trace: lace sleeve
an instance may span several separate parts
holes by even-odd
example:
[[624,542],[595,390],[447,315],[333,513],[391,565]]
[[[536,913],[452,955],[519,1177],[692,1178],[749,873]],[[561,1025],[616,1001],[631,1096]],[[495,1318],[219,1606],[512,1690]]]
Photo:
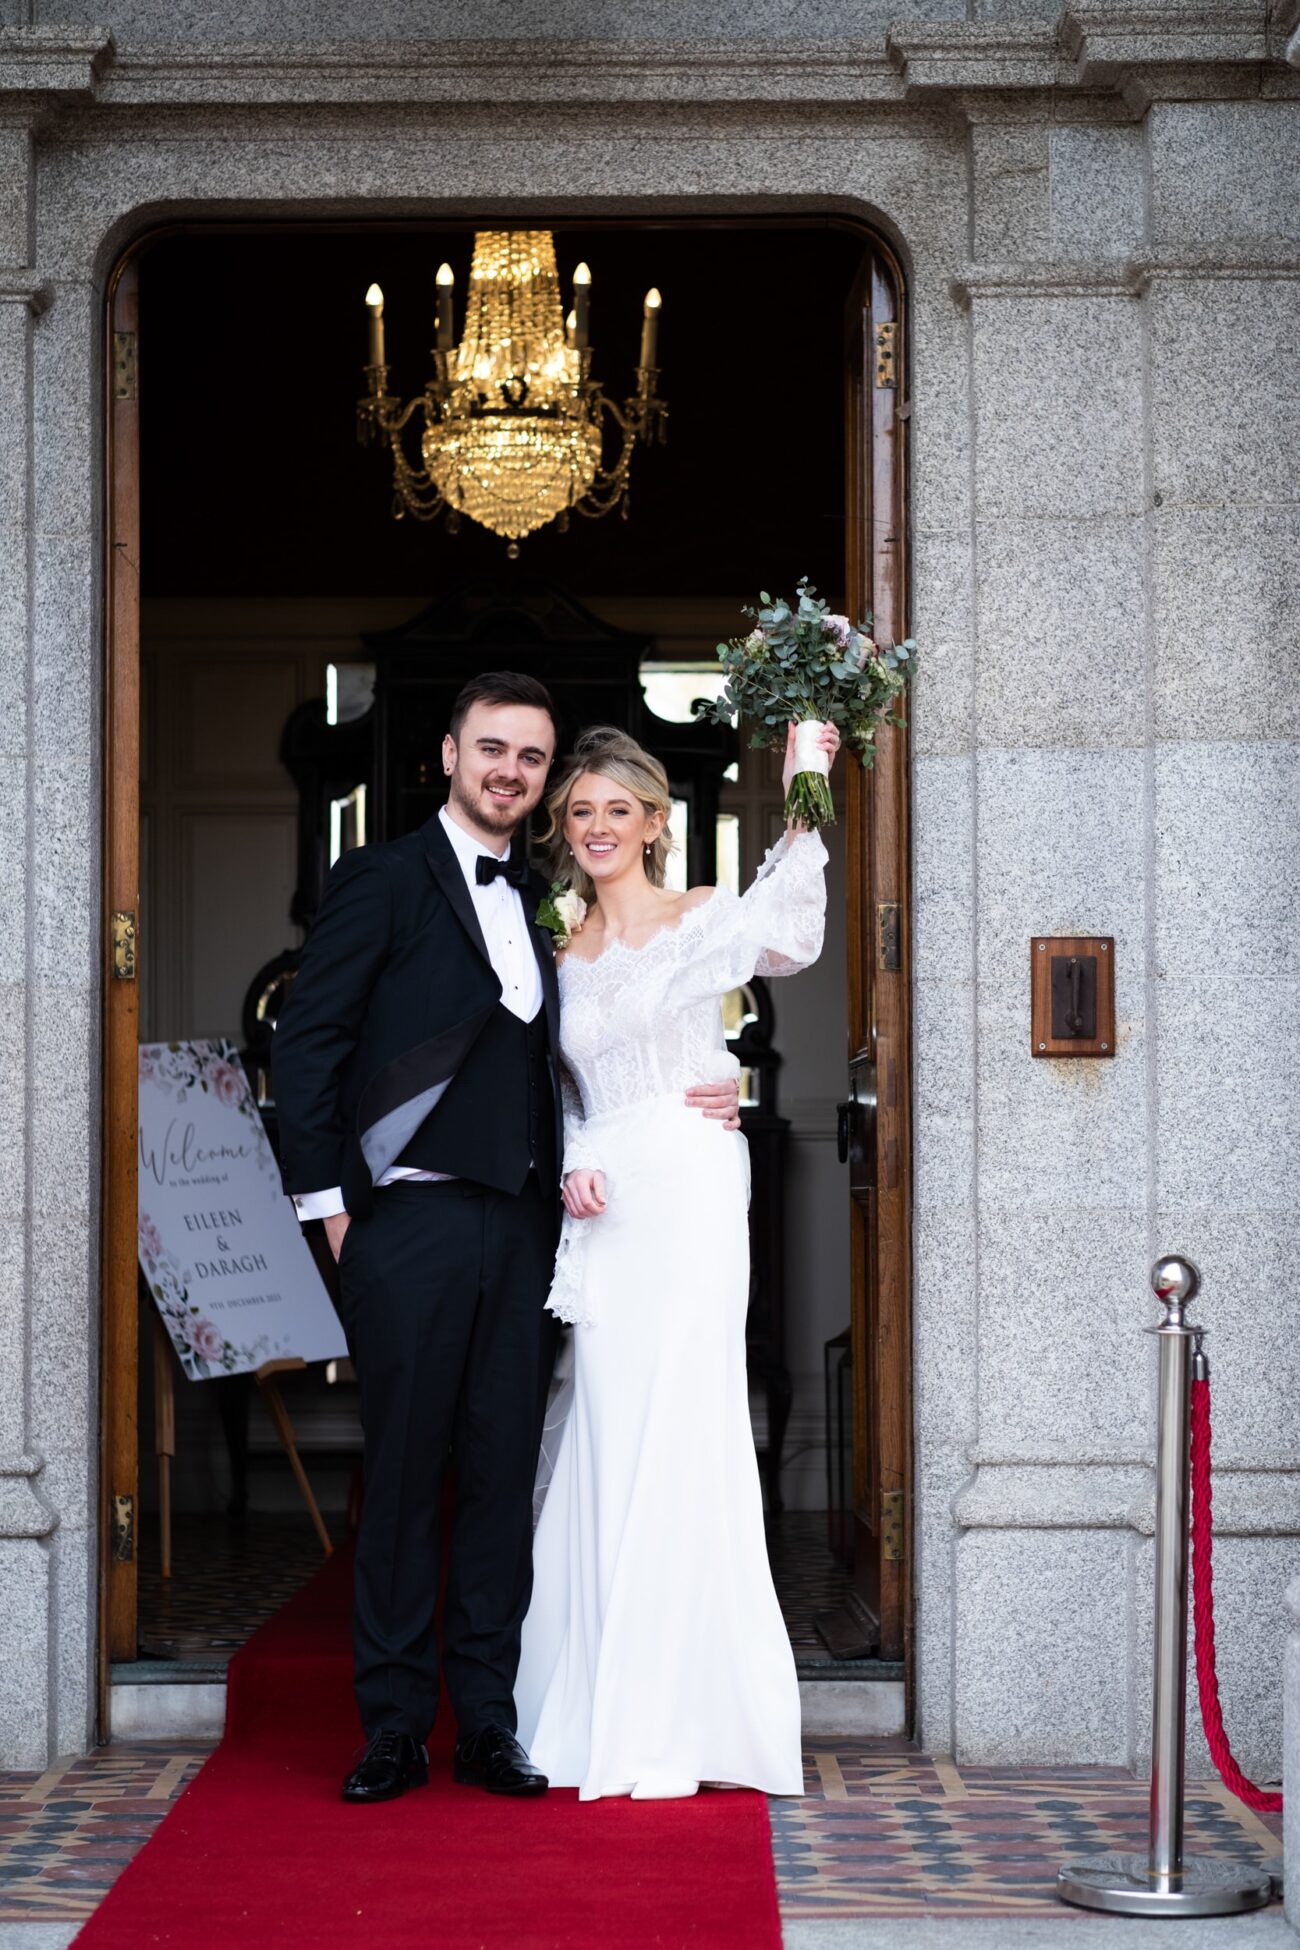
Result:
[[824,932],[826,899],[824,871],[828,856],[818,833],[804,832],[770,849],[752,885],[740,899],[721,886],[695,912],[700,923],[690,936],[683,984],[690,996],[723,994],[754,976],[792,975],[814,963],[820,954]]
[[561,1180],[570,1172],[579,1169],[599,1169],[599,1159],[590,1151],[585,1134],[585,1111],[580,1091],[568,1068],[562,1062],[559,1069],[564,1137],[564,1152],[561,1170]]

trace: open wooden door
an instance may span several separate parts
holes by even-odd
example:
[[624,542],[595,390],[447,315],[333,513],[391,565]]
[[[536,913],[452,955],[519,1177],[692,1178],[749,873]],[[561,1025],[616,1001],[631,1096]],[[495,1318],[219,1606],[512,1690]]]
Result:
[[137,1427],[138,1304],[136,1227],[139,913],[139,689],[140,579],[139,422],[136,375],[138,260],[134,255],[120,266],[110,292],[106,321],[107,479],[104,868],[104,1154],[102,1231],[103,1329],[101,1344],[101,1488],[100,1723],[105,1734],[108,1663],[136,1657]]
[[[909,1625],[910,1475],[910,1079],[907,732],[890,727],[878,734],[875,770],[847,767],[847,862],[849,967],[849,1093],[840,1108],[840,1157],[847,1165],[851,1215],[854,1587],[847,1608],[827,1624],[827,1635],[839,1657],[904,1658]],[[868,250],[847,311],[847,596],[850,616],[873,615],[875,640],[889,644],[906,636],[905,354],[902,280],[892,259],[874,243]]]

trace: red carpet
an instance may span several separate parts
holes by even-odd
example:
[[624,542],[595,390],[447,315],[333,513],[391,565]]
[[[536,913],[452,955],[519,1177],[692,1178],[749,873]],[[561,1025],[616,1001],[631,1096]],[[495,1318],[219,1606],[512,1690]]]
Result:
[[387,1805],[360,1808],[341,1803],[338,1784],[361,1737],[350,1687],[350,1552],[340,1552],[237,1656],[231,1665],[226,1735],[220,1747],[75,1940],[85,1950],[230,1950],[299,1945],[309,1950],[649,1950],[781,1950],[765,1800],[749,1792],[703,1792],[691,1801],[635,1804],[624,1799],[579,1805],[575,1791],[554,1791],[536,1803],[516,1803],[451,1783],[449,1715],[439,1718],[430,1785]]

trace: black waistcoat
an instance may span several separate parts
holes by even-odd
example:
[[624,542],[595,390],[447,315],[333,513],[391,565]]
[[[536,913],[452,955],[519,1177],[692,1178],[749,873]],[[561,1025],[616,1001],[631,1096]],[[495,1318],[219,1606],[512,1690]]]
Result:
[[543,1186],[549,1189],[558,1184],[559,1164],[555,1150],[555,1105],[549,1065],[546,1015],[543,1008],[528,1024],[498,1004],[442,1098],[395,1161],[400,1165],[451,1174],[511,1193],[522,1191],[530,1166],[535,1164]]

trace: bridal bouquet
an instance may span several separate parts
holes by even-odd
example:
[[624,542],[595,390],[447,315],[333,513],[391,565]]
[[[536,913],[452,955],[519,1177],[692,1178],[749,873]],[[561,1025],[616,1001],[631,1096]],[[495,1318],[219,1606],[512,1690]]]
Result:
[[829,758],[817,741],[822,723],[835,723],[846,745],[857,752],[865,768],[873,765],[875,732],[882,722],[905,723],[901,716],[889,717],[915,666],[916,645],[911,638],[884,650],[868,634],[869,623],[853,625],[845,615],[832,614],[806,578],[800,579],[794,604],[761,593],[761,608],[742,611],[757,620],[747,636],[718,645],[718,656],[727,681],[719,699],[696,706],[702,715],[728,725],[741,717],[752,725],[751,745],[784,749],[788,722],[794,721],[797,768],[786,799],[786,817],[794,823],[814,828],[834,822],[829,782]]

